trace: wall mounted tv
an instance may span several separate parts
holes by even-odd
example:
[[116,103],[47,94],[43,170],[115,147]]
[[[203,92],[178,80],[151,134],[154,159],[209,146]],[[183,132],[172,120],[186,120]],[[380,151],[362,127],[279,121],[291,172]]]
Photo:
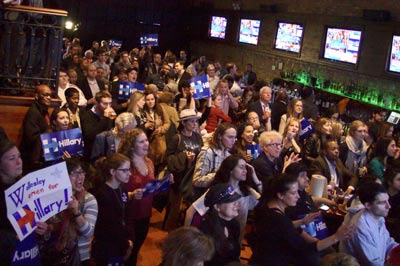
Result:
[[256,45],[258,44],[258,40],[260,27],[260,20],[245,19],[241,19],[240,23],[239,36],[239,42],[243,43]]
[[278,22],[277,28],[274,45],[274,48],[280,50],[296,53],[300,53],[302,42],[304,30],[302,25],[294,23]]
[[400,74],[400,35],[393,35],[388,63],[388,69],[391,73],[392,72]]
[[327,27],[326,32],[325,41],[323,49],[323,53],[322,57],[325,59],[341,62],[353,64],[357,64],[358,60],[361,40],[362,30],[343,29],[341,28]]
[[227,18],[223,17],[216,16],[212,16],[209,30],[209,36],[213,38],[224,39],[225,39],[227,23]]
[[154,46],[158,46],[158,34],[141,34],[140,37],[140,45],[143,46],[149,45]]

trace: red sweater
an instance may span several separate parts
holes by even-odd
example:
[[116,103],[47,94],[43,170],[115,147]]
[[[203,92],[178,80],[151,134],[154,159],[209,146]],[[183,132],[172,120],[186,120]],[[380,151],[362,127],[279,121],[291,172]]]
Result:
[[232,121],[233,120],[220,109],[215,107],[211,107],[210,109],[210,113],[206,121],[206,125],[207,124],[205,128],[206,129],[208,133],[214,132],[217,127],[219,123],[220,119],[225,122],[231,123]]
[[[138,219],[147,218],[151,216],[152,210],[152,206],[153,196],[147,196],[139,200],[133,199],[128,202],[127,211],[128,209],[127,219],[131,219],[135,220]],[[146,158],[149,170],[149,174],[146,176],[142,175],[133,168],[131,174],[130,178],[126,186],[127,190],[130,192],[134,191],[135,189],[142,188],[150,181],[154,179],[154,165],[150,159]]]

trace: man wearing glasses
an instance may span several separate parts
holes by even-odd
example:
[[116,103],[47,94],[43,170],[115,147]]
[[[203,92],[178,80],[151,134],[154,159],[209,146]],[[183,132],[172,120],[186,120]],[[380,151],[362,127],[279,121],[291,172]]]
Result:
[[259,143],[262,150],[261,154],[251,163],[255,170],[258,178],[263,183],[263,187],[268,187],[267,181],[275,176],[280,173],[283,173],[287,166],[294,162],[297,162],[302,159],[293,153],[288,157],[284,158],[283,160],[279,157],[282,149],[282,135],[276,131],[266,131],[261,134],[259,138]]
[[25,169],[24,173],[39,169],[43,166],[44,160],[42,152],[42,148],[40,134],[51,131],[48,108],[51,104],[51,99],[52,91],[49,86],[43,84],[37,86],[35,92],[35,99],[28,111],[24,119],[23,126],[23,134],[21,147]]

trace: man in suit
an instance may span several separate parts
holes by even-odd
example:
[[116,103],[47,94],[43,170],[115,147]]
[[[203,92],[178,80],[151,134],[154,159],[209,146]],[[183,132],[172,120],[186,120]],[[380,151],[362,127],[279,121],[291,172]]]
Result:
[[51,104],[51,100],[52,90],[46,85],[43,84],[36,87],[35,95],[35,99],[28,111],[23,122],[23,134],[21,147],[21,151],[24,163],[24,172],[28,172],[42,168],[44,163],[40,134],[50,132],[51,129],[50,124],[50,119],[48,109]]
[[250,104],[247,111],[250,112],[252,111],[257,113],[258,115],[260,124],[264,126],[266,130],[266,131],[270,131],[272,129],[271,126],[271,108],[270,104],[271,100],[272,92],[271,88],[269,86],[265,86],[260,89],[259,100],[254,102]]
[[358,182],[357,176],[352,173],[349,169],[345,167],[339,158],[339,146],[336,140],[328,140],[323,143],[322,148],[322,154],[320,155],[312,162],[310,170],[310,174],[316,174],[321,175],[326,177],[328,181],[328,184],[330,184],[334,187],[339,187],[343,189],[346,193],[350,194],[355,188]]
[[177,61],[174,66],[174,68],[176,76],[176,81],[179,86],[180,81],[185,80],[190,80],[192,78],[190,74],[186,71],[185,72],[184,63],[181,61]]
[[149,64],[148,69],[148,76],[152,75],[153,74],[160,74],[162,67],[162,58],[161,54],[157,53],[153,55],[153,62]]
[[110,118],[113,114],[111,106],[112,102],[112,98],[111,94],[107,91],[101,91],[96,93],[95,98],[95,105],[89,110],[83,112],[80,120],[81,122],[82,131],[84,142],[84,155],[88,162],[91,157],[92,150],[94,143],[96,135],[104,131],[111,130],[113,121]]
[[90,64],[88,67],[87,75],[86,77],[82,79],[77,81],[77,85],[82,91],[87,101],[87,109],[90,109],[95,103],[96,102],[94,96],[97,92],[105,90],[105,86],[103,81],[96,79],[97,69],[97,68],[94,64]]

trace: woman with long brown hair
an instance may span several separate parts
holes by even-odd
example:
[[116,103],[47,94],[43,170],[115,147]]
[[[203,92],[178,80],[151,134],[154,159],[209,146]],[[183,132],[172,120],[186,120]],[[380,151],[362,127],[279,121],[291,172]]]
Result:
[[148,232],[152,209],[153,195],[143,196],[143,187],[151,181],[154,180],[154,171],[155,171],[153,163],[148,156],[149,148],[149,142],[147,137],[143,130],[136,128],[128,132],[123,138],[120,144],[120,152],[128,157],[131,162],[130,177],[126,186],[128,190],[134,192],[134,199],[128,203],[127,210],[127,226],[134,244],[131,256],[128,261],[129,265],[136,265],[137,257],[141,247],[143,244]]

